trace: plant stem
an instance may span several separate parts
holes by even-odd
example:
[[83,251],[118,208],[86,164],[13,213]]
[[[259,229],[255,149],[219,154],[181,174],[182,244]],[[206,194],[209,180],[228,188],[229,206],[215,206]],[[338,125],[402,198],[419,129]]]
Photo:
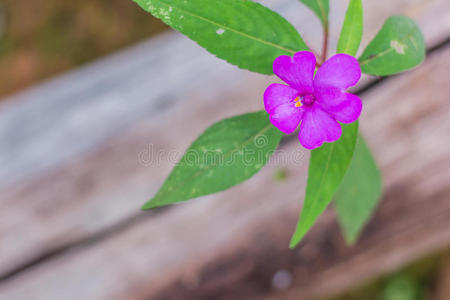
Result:
[[321,60],[323,64],[325,62],[327,57],[328,43],[329,28],[328,21],[324,26],[324,35],[322,51],[322,55]]

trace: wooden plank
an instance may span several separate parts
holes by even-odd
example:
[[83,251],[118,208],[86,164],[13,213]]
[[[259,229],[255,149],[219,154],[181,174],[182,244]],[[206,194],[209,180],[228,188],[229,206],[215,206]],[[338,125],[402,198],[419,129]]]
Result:
[[[0,106],[0,186],[0,274],[4,274],[25,262],[50,252],[54,249],[105,230],[136,213],[140,204],[156,191],[178,156],[195,137],[211,123],[223,117],[251,110],[261,109],[261,93],[273,79],[238,70],[216,59],[180,35],[170,33],[118,55],[106,59],[13,97]],[[432,15],[446,16],[449,11],[448,1],[440,0],[411,2],[403,0],[383,6],[380,2],[366,1],[367,21],[366,39],[370,38],[380,27],[383,19],[391,14],[403,12],[412,16],[422,25],[429,45],[449,34],[450,25]],[[310,44],[318,48],[320,36],[314,28],[319,28],[311,13],[305,10],[295,1],[272,1],[270,5],[288,17],[301,31]],[[153,148],[151,154],[160,156],[149,165],[147,154],[150,144]],[[342,15],[345,6],[333,7],[333,12]],[[296,186],[298,199],[302,193],[301,187]],[[206,209],[210,204],[196,204]],[[300,210],[297,201],[294,211]],[[268,192],[262,191],[261,198]]]
[[[0,187],[39,175],[85,153],[105,140],[142,119],[151,117],[163,106],[173,107],[176,102],[184,100],[174,90],[182,91],[188,93],[198,89],[211,87],[212,93],[220,92],[220,87],[214,84],[220,79],[226,88],[230,88],[243,80],[244,73],[218,60],[206,53],[192,42],[178,34],[171,33],[163,35],[126,51],[80,69],[4,100],[0,106],[0,180]],[[428,46],[434,45],[450,32],[449,16],[450,4],[445,0],[419,1],[400,0],[385,6],[381,2],[365,1],[366,21],[363,45],[367,44],[381,26],[383,19],[392,14],[402,13],[413,17],[424,30]],[[302,8],[299,3],[287,0],[265,1],[264,3],[286,16],[298,29],[307,41],[316,49],[320,48],[321,41],[320,24],[308,10]],[[331,36],[331,50],[337,41],[346,1],[339,0],[333,2],[331,14],[332,29]],[[169,85],[167,78],[171,78]]]
[[[419,69],[384,82],[363,96],[366,101],[361,126],[382,169],[386,188],[383,201],[374,219],[365,231],[362,239],[355,248],[347,248],[340,235],[333,215],[329,210],[323,217],[298,250],[291,251],[286,247],[295,224],[305,181],[307,155],[298,145],[296,139],[282,146],[268,167],[245,184],[224,192],[197,200],[160,214],[84,250],[68,253],[11,280],[0,286],[0,295],[5,299],[144,299],[308,299],[341,292],[373,277],[392,270],[422,255],[450,245],[450,190],[448,184],[450,159],[447,148],[450,131],[447,73],[450,63],[446,58],[450,55],[450,45],[436,53]],[[286,290],[273,289],[273,275],[285,269],[292,278],[291,288]],[[280,167],[286,168],[289,175],[282,183],[274,183],[273,174]]]

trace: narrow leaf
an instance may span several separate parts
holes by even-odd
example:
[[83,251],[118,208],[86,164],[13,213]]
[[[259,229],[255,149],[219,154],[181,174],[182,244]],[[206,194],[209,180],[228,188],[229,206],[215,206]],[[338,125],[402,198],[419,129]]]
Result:
[[299,0],[307,6],[317,15],[321,22],[324,27],[328,27],[329,4],[329,0]]
[[362,4],[361,0],[350,0],[348,8],[345,17],[343,25],[337,47],[337,53],[345,53],[350,55],[355,56],[358,50],[359,46],[361,42],[363,30],[363,11]]
[[296,231],[293,236],[290,243],[291,248],[295,247],[301,240],[317,219],[323,212],[331,201],[334,195],[342,181],[351,161],[357,137],[358,127],[358,122],[342,125],[343,131],[341,138],[337,142],[331,143],[327,143],[319,148],[312,151],[311,154],[305,198],[302,210]]
[[344,234],[345,239],[349,244],[353,244],[357,239],[361,231],[373,213],[380,198],[382,186],[381,174],[369,149],[361,134],[356,144],[352,161],[340,187],[337,192],[334,199],[334,203],[338,219]]
[[281,55],[291,55],[298,51],[308,49],[301,37],[292,25],[277,13],[256,2],[241,0],[134,0],[144,9],[176,30],[186,35],[213,54],[241,68],[264,74],[273,74],[272,65],[275,58]]
[[394,16],[387,19],[382,28],[375,37],[369,44],[359,59],[362,71],[367,74],[383,76],[398,73],[416,66],[424,60],[425,56],[425,50],[424,37],[419,28],[413,20],[405,16]]
[[143,206],[143,210],[178,202],[224,190],[240,183],[249,178],[260,170],[267,162],[279,143],[283,134],[271,124],[265,110],[233,117],[216,123],[207,129],[189,148],[171,173],[155,196]]

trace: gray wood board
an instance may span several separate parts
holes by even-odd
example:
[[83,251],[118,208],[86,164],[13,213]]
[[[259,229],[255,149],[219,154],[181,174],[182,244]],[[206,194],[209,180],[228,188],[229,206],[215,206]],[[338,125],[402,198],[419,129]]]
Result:
[[[4,274],[57,248],[111,229],[115,225],[137,214],[140,205],[155,192],[187,145],[211,123],[227,116],[262,108],[261,99],[264,88],[275,79],[253,74],[228,65],[205,52],[192,42],[176,33],[167,33],[147,42],[11,97],[0,104],[0,206],[0,274]],[[424,30],[428,46],[432,46],[450,34],[449,3],[443,0],[423,1],[404,1],[391,2],[366,1],[365,44],[372,37],[388,15],[402,13],[412,16]],[[319,50],[320,41],[319,22],[296,1],[283,0],[269,3],[297,26],[310,45]],[[389,154],[401,156],[403,148],[403,141],[390,148]],[[295,192],[295,213],[299,210],[302,186],[297,186]],[[205,200],[193,201],[203,209],[217,209]],[[334,5],[333,12],[341,17],[346,7]],[[145,231],[149,219],[131,227]],[[298,150],[297,154],[303,163],[307,161],[306,151]],[[248,182],[243,188],[252,190],[257,187]],[[337,32],[333,32],[331,40],[336,41]],[[298,182],[306,180],[300,176]]]
[[[366,101],[361,127],[371,145],[383,173],[385,190],[382,204],[355,248],[346,248],[331,210],[326,213],[298,249],[291,251],[287,246],[300,209],[307,168],[307,153],[301,149],[295,139],[282,146],[267,167],[246,183],[230,190],[190,202],[147,219],[138,225],[130,227],[109,238],[84,248],[71,251],[14,278],[0,286],[1,299],[177,299],[295,299],[311,299],[341,292],[374,277],[393,270],[414,259],[450,245],[450,192],[448,184],[450,159],[447,147],[450,131],[447,73],[450,66],[447,59],[450,50],[448,46],[436,53],[419,69],[384,82],[363,96]],[[287,270],[294,280],[289,290],[276,290],[271,284],[272,277],[280,270]],[[280,167],[285,168],[289,176],[282,182],[275,182],[272,175]]]

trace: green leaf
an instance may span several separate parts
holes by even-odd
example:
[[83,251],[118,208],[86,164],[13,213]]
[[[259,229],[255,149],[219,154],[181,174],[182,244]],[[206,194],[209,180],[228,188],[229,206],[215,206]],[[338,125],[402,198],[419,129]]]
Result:
[[362,71],[367,74],[383,76],[398,73],[416,66],[424,60],[425,56],[425,49],[424,38],[419,28],[413,20],[405,16],[391,16],[384,24],[382,28],[375,37],[369,44],[359,59]]
[[291,239],[290,246],[292,248],[298,244],[320,215],[326,208],[331,201],[334,195],[342,181],[351,161],[357,137],[358,127],[358,121],[350,124],[342,124],[343,133],[340,139],[333,143],[327,143],[311,152],[311,155],[304,203],[296,231]]
[[382,190],[382,183],[380,171],[378,169],[375,161],[366,143],[360,134],[356,144],[352,161],[346,174],[335,196],[334,203],[338,218],[340,224],[345,238],[349,244],[353,244],[357,239],[361,231],[371,216],[380,198]]
[[277,13],[255,2],[242,0],[134,0],[144,9],[176,30],[186,35],[213,54],[241,68],[264,74],[273,74],[272,63],[279,55],[291,55],[298,51],[308,50],[303,40],[293,26]]
[[329,4],[329,0],[300,0],[300,1],[311,9],[318,17],[325,28],[328,26]]
[[359,46],[361,42],[363,30],[363,11],[362,4],[361,0],[350,0],[349,4],[344,21],[340,36],[337,47],[337,53],[345,53],[350,55],[355,56],[358,50]]
[[282,133],[271,124],[266,111],[260,111],[237,116],[223,120],[209,127],[189,148],[171,173],[155,196],[143,206],[143,210],[179,202],[224,190],[240,183],[249,178],[260,170],[266,163],[279,144]]

